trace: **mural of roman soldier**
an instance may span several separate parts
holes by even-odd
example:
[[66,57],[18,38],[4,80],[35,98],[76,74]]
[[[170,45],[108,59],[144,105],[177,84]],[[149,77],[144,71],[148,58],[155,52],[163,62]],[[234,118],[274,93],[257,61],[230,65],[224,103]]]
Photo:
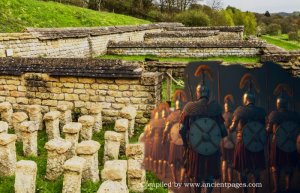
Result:
[[[239,173],[240,181],[243,183],[247,183],[247,174],[250,173],[254,174],[256,183],[260,181],[260,173],[265,167],[265,162],[264,147],[266,143],[266,136],[265,121],[266,113],[262,108],[255,106],[255,91],[259,92],[258,82],[251,74],[247,73],[242,78],[240,82],[240,90],[248,86],[248,90],[244,93],[243,98],[243,105],[238,107],[234,112],[233,116],[233,120],[230,128],[230,132],[236,131],[236,143],[234,155],[233,166]],[[244,193],[249,192],[245,186]],[[256,192],[258,188],[253,188],[254,192]]]
[[167,103],[163,103],[165,104],[160,104],[154,116],[156,118],[150,121],[150,137],[152,141],[151,150],[152,167],[156,174],[161,174],[162,160],[164,152],[162,149],[162,144],[161,144],[163,133],[165,126],[165,119],[169,112]]
[[[233,171],[232,167],[234,151],[236,137],[236,133],[234,132],[223,138],[221,145],[222,145],[222,182],[231,182],[232,180],[232,175]],[[233,114],[233,109],[234,99],[232,95],[226,95],[224,98],[224,111],[223,115],[225,127],[229,134],[229,128],[232,122]],[[227,179],[226,181],[226,177],[227,175]]]
[[151,149],[152,151],[152,139],[150,133],[151,135],[151,126],[152,122],[157,122],[153,120],[160,118],[159,117],[158,109],[154,109],[151,113],[151,119],[149,123],[145,126],[143,135],[140,141],[144,143],[145,147],[145,157],[144,161],[145,167],[147,170],[152,170],[152,157],[151,159],[152,154]]
[[279,84],[274,91],[274,95],[278,96],[276,103],[277,110],[272,111],[268,116],[268,120],[267,129],[268,133],[272,134],[271,142],[270,161],[271,168],[272,174],[272,178],[274,186],[273,192],[277,192],[280,191],[278,180],[280,175],[280,171],[285,171],[285,188],[287,192],[290,184],[290,178],[293,171],[297,164],[297,151],[296,144],[298,133],[299,135],[300,118],[297,113],[288,110],[288,100],[289,96],[291,97],[293,93],[291,88],[286,84]]
[[[193,182],[200,183],[204,181],[207,183],[213,183],[213,180],[220,177],[220,145],[221,139],[227,135],[227,132],[224,126],[224,120],[222,116],[222,107],[214,100],[210,100],[210,91],[205,82],[205,74],[213,81],[213,74],[210,68],[205,65],[200,65],[197,69],[194,75],[203,78],[197,88],[197,100],[193,102],[188,102],[184,108],[181,119],[181,127],[180,132],[185,148],[185,165],[188,175]],[[207,187],[206,192],[210,193],[214,189],[211,187]],[[201,187],[196,187],[195,192],[201,192]]]
[[[166,173],[167,163],[169,152],[169,141],[166,141],[166,143],[162,143],[163,139],[163,135],[164,129],[161,131],[160,132],[161,136],[160,137],[161,141],[159,143],[157,147],[159,152],[160,152],[159,156],[158,167],[158,171],[161,176],[162,174],[162,177],[166,177]],[[158,108],[161,112],[162,113],[162,117],[165,121],[166,124],[167,122],[166,120],[167,118],[171,112],[170,108],[168,103],[164,102],[158,106]],[[165,123],[164,127],[165,129],[165,125],[166,125]]]
[[[173,99],[175,103],[175,111],[173,112],[167,117],[165,129],[163,135],[163,144],[167,143],[169,141],[170,145],[169,146],[168,159],[168,163],[170,167],[172,175],[173,180],[177,183],[176,174],[176,170],[179,169],[180,171],[180,181],[182,182],[185,175],[185,170],[183,166],[183,155],[184,151],[182,138],[181,137],[179,133],[180,125],[179,123],[181,115],[182,110],[187,100],[185,92],[182,90],[177,90],[174,95]],[[166,169],[163,170],[166,171]]]

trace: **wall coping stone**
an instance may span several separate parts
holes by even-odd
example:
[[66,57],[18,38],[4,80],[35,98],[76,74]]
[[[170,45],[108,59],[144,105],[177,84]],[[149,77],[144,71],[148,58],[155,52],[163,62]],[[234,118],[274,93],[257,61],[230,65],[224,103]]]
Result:
[[130,32],[141,31],[155,29],[160,29],[174,27],[179,27],[184,25],[180,23],[153,23],[151,24],[134,25],[122,26],[117,26],[95,27],[80,27],[58,28],[27,28],[27,32],[32,34],[35,37],[41,40],[51,40],[67,38],[80,38],[92,36],[98,36],[116,34]]
[[132,42],[126,41],[116,42],[110,41],[108,45],[108,49],[111,48],[265,48],[266,46],[266,42],[261,40],[238,40],[216,41],[208,41],[205,40],[201,41],[193,41],[189,42],[183,41],[171,42],[166,42],[162,41],[158,42]]
[[101,59],[79,58],[0,58],[0,75],[10,75],[19,76],[25,73],[31,72],[38,73],[46,73],[52,76],[72,76],[81,77],[104,78],[134,78],[141,77],[143,71],[142,66],[142,62],[129,61],[125,61],[112,59]]
[[174,26],[176,27],[171,27],[167,28],[167,30],[172,31],[181,31],[185,30],[190,31],[207,30],[218,30],[222,32],[243,32],[244,30],[244,26],[211,26],[195,27],[182,27]]

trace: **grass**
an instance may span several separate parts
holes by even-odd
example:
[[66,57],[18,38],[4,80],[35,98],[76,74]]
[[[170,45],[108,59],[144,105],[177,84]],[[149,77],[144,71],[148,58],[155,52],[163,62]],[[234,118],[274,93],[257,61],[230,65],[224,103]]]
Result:
[[27,27],[45,28],[46,27],[85,27],[100,26],[123,25],[135,25],[149,23],[151,22],[144,20],[124,15],[112,13],[104,12],[99,12],[83,8],[67,5],[62,4],[54,2],[46,2],[35,0],[0,0],[0,32],[19,32],[23,31]]
[[125,60],[140,61],[144,61],[146,57],[147,58],[153,59],[157,59],[162,62],[190,62],[207,60],[211,61],[216,60],[220,60],[226,63],[257,63],[261,60],[260,59],[259,57],[240,57],[230,56],[220,57],[200,58],[193,58],[177,57],[173,57],[167,58],[159,57],[151,55],[139,55],[135,56],[121,55],[101,55],[103,56],[98,56],[98,58],[107,59],[120,59]]
[[269,43],[285,49],[288,50],[299,50],[300,48],[300,42],[294,41],[289,41],[288,38],[287,34],[283,34],[279,36],[277,36],[263,35],[261,38]]
[[[47,156],[47,152],[44,146],[47,141],[47,135],[44,129],[43,131],[39,131],[38,136],[38,153],[39,153],[38,157],[23,157],[22,142],[17,142],[16,144],[17,160],[32,160],[36,162],[38,167],[38,170],[36,186],[36,193],[58,193],[62,192],[63,182],[63,175],[58,179],[54,181],[49,181],[44,178],[46,173]],[[100,172],[104,166],[103,158],[104,154],[104,135],[105,131],[113,130],[114,126],[113,124],[108,124],[103,126],[102,130],[100,132],[93,135],[93,140],[97,141],[102,145],[98,153],[99,167]],[[14,193],[14,187],[15,177],[0,177],[0,193]],[[99,189],[101,182],[94,183],[90,181],[82,183],[81,190],[82,193],[95,193]],[[130,143],[134,143],[138,141],[138,138],[143,131],[143,127],[135,127],[135,135],[130,139]],[[159,181],[157,177],[154,174],[147,172],[147,177],[146,179],[148,183],[158,183]],[[158,191],[153,191],[151,188],[147,188],[144,192],[153,193]],[[165,189],[161,188],[157,190],[162,193],[167,192]],[[124,159],[126,158],[123,154],[119,159]],[[13,133],[13,131],[9,129],[9,133]]]

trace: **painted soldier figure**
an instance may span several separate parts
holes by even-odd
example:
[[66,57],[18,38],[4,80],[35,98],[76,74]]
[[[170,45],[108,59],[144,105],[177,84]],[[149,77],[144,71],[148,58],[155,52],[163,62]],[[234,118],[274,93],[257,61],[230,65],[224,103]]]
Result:
[[280,179],[280,172],[285,170],[285,190],[288,191],[290,183],[290,178],[292,174],[294,168],[296,168],[297,162],[297,149],[296,144],[298,133],[299,135],[300,118],[297,113],[288,110],[288,97],[292,95],[292,89],[288,85],[284,84],[279,84],[274,91],[274,94],[278,96],[276,101],[276,105],[277,109],[271,112],[268,117],[267,132],[272,135],[271,140],[270,162],[274,187],[273,192],[277,192],[280,191],[278,179]]
[[[222,146],[222,182],[231,182],[232,180],[232,175],[233,171],[232,167],[234,152],[236,133],[234,132],[229,134],[228,135],[229,136],[224,137],[221,144]],[[224,111],[223,115],[225,128],[227,129],[228,133],[229,133],[229,128],[232,122],[233,114],[233,109],[234,99],[232,95],[226,95],[224,98]],[[227,176],[227,181],[226,179]]]
[[165,129],[163,135],[163,144],[167,143],[169,141],[168,163],[170,167],[172,175],[173,180],[177,183],[176,174],[176,170],[179,169],[180,171],[180,181],[182,182],[185,175],[185,171],[183,163],[183,157],[184,151],[183,142],[181,137],[179,133],[180,125],[179,123],[182,111],[187,99],[186,98],[185,92],[182,90],[177,90],[174,95],[173,99],[175,103],[175,111],[173,112],[167,117]]
[[145,147],[145,157],[144,161],[145,167],[147,170],[151,170],[153,169],[152,166],[152,139],[150,133],[151,135],[151,125],[155,123],[156,121],[153,120],[160,118],[159,117],[158,109],[154,109],[151,113],[151,119],[149,123],[145,126],[143,135],[140,141],[144,143]]
[[152,159],[153,169],[157,174],[161,174],[162,162],[165,153],[161,143],[164,129],[165,127],[165,122],[166,116],[168,116],[169,111],[169,107],[167,103],[162,103],[164,104],[160,104],[156,113],[158,114],[154,116],[159,118],[157,119],[153,119],[155,120],[151,121],[150,128],[150,136],[152,140],[152,147],[151,152],[152,156],[151,157]]
[[[236,144],[234,154],[233,166],[239,173],[240,181],[243,183],[247,183],[247,177],[248,173],[254,174],[256,183],[260,181],[260,173],[265,167],[265,162],[264,147],[266,143],[266,138],[265,121],[266,113],[262,108],[255,106],[255,91],[259,92],[258,84],[256,80],[252,75],[248,73],[243,76],[240,82],[240,89],[242,89],[248,85],[248,90],[244,93],[243,98],[243,105],[236,109],[233,115],[233,119],[232,124],[230,127],[230,132],[236,131]],[[247,187],[244,188],[244,193],[248,192]],[[258,191],[254,187],[254,192]]]
[[[187,103],[183,111],[181,119],[181,124],[182,124],[180,132],[185,148],[185,165],[188,175],[193,182],[200,183],[204,181],[207,183],[213,183],[213,180],[220,177],[220,145],[221,139],[227,135],[227,132],[224,126],[224,120],[222,116],[222,107],[215,101],[210,99],[210,92],[208,87],[205,83],[205,75],[207,74],[211,81],[213,76],[211,69],[206,65],[201,65],[196,69],[195,76],[202,76],[202,81],[197,87],[197,101]],[[214,189],[211,187],[207,187],[206,192],[210,193]],[[195,192],[201,192],[201,187],[196,187]]]

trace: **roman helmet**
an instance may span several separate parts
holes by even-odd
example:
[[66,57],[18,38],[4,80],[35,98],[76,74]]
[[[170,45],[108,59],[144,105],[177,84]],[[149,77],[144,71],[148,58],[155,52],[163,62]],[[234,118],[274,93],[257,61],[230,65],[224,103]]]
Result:
[[240,85],[240,89],[242,89],[248,86],[248,90],[244,93],[243,98],[243,105],[247,106],[247,105],[251,104],[254,105],[255,103],[255,90],[258,94],[260,90],[259,87],[257,80],[249,73],[247,73],[241,78]]
[[170,113],[170,111],[169,104],[165,102],[161,103],[160,103],[158,107],[158,111],[159,110],[161,114],[161,118],[166,118]]
[[180,110],[183,109],[185,103],[187,102],[187,98],[185,92],[182,90],[176,90],[173,97],[173,101],[175,102],[175,108],[176,110]]
[[233,106],[235,102],[234,103],[234,99],[232,95],[230,94],[229,94],[225,96],[224,99],[224,110],[225,112],[229,112],[233,110]]
[[195,73],[194,72],[194,76],[199,77],[201,78],[201,82],[197,85],[196,90],[197,100],[202,99],[200,98],[205,98],[209,99],[210,95],[210,91],[208,86],[206,84],[205,76],[206,74],[211,81],[213,80],[213,73],[211,69],[206,65],[200,65],[197,69]]
[[290,85],[284,84],[278,84],[274,91],[274,95],[277,96],[276,103],[277,110],[278,109],[287,109],[288,107],[288,98],[292,96],[293,95],[293,91],[292,90],[289,86]]

